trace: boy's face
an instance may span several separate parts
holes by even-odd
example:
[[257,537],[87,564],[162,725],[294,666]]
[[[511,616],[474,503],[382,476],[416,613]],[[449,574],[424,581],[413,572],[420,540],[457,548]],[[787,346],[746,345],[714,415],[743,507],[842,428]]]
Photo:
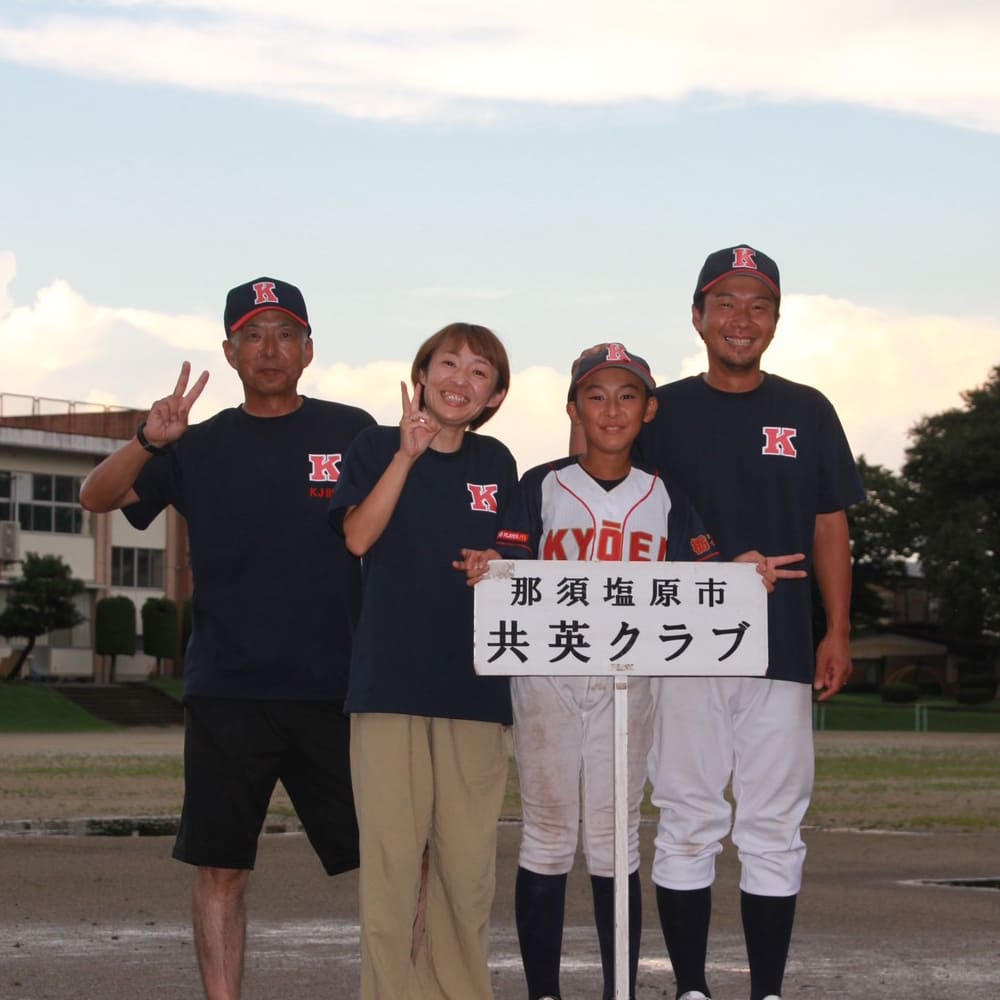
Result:
[[422,406],[443,426],[466,427],[488,407],[498,407],[507,393],[496,390],[498,376],[495,368],[490,362],[473,352],[467,344],[437,349],[431,357],[426,370],[419,379],[422,385]]
[[643,423],[651,421],[657,410],[657,401],[638,377],[621,368],[610,367],[599,370],[577,387],[574,400],[566,404],[570,419],[582,425],[588,451],[599,451],[610,454],[629,453]]

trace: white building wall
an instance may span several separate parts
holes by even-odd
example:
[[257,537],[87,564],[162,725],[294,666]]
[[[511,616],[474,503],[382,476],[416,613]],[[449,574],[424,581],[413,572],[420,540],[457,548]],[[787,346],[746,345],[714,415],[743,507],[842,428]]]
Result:
[[87,582],[93,582],[95,571],[95,550],[93,537],[88,534],[83,535],[43,532],[29,532],[20,530],[20,547],[22,559],[26,553],[34,553],[41,556],[54,555],[62,557],[71,568],[73,575]]
[[[20,530],[20,554],[58,555],[67,562],[75,576],[85,582],[87,589],[77,600],[80,612],[89,619],[80,626],[39,638],[32,656],[31,669],[40,678],[89,678],[94,676],[93,634],[90,619],[97,590],[106,585],[95,581],[97,562],[94,516],[84,511],[83,534]],[[118,447],[121,441],[0,426],[0,471],[85,477],[100,459]],[[166,549],[166,516],[162,513],[144,532],[133,528],[119,510],[110,515],[110,545],[133,548]],[[119,679],[143,679],[155,671],[155,659],[139,652],[134,657],[117,657],[116,674]],[[141,647],[141,607],[149,596],[163,596],[163,589],[108,587],[106,594],[127,596],[135,603],[140,651]],[[24,640],[0,638],[0,658],[11,649],[23,648]],[[18,566],[6,566],[5,579],[18,576]],[[0,592],[0,607],[4,602],[4,587]]]

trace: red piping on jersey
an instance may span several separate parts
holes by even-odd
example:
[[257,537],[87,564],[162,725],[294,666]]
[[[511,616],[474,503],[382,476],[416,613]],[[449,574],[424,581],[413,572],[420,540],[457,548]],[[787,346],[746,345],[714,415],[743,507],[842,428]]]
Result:
[[[558,470],[554,470],[555,479],[558,485],[580,503],[591,518],[592,526],[592,540],[590,544],[591,552],[597,539],[597,533],[596,518],[593,512],[587,503],[577,494],[561,480]],[[592,556],[589,557],[592,561]]]
[[[601,561],[593,559],[593,547],[596,543],[598,534],[595,515],[587,503],[560,479],[559,470],[554,470],[556,481],[563,490],[568,493],[582,505],[591,518],[593,533],[593,538],[590,544],[591,555],[587,558],[591,561]],[[651,483],[646,493],[637,500],[627,512],[622,521],[622,535],[625,535],[628,521],[634,511],[649,498],[660,478],[658,473],[651,473]]]

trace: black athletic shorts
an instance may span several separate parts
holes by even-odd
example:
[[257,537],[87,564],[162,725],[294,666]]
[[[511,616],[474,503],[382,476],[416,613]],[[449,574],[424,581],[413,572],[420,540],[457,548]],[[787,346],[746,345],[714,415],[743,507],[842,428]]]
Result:
[[349,755],[349,720],[339,704],[323,701],[262,701],[204,697],[185,698],[185,791],[183,809],[173,854],[176,859],[202,867],[253,869],[258,840],[276,782],[281,779],[308,837],[328,874],[332,875],[359,867],[358,830],[351,785]]

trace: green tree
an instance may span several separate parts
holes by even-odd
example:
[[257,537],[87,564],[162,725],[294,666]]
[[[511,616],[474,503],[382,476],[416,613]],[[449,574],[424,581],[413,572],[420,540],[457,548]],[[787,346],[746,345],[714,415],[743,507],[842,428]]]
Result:
[[940,601],[944,625],[959,638],[976,639],[985,630],[1000,631],[1000,416],[1000,366],[996,366],[983,386],[962,393],[964,406],[922,419],[910,432],[913,443],[908,449],[903,474],[915,489],[912,516],[915,548],[919,551],[927,585]]
[[852,620],[855,625],[869,626],[881,623],[889,610],[883,596],[896,590],[906,582],[905,559],[912,554],[912,541],[908,523],[914,493],[908,482],[883,466],[869,464],[862,455],[857,459],[858,469],[866,490],[866,500],[848,509],[847,514],[850,529],[853,564],[852,597]]
[[7,605],[0,614],[0,635],[10,638],[26,638],[27,642],[8,679],[14,680],[33,651],[37,638],[55,629],[72,627],[84,621],[74,602],[74,597],[84,591],[84,582],[73,577],[71,568],[60,556],[26,553],[22,565],[22,576],[13,581],[8,592]]
[[95,607],[95,634],[94,647],[97,654],[110,656],[109,682],[115,683],[116,661],[117,655],[134,655],[137,647],[136,612],[134,603],[128,596],[109,596],[99,600]]
[[141,610],[143,650],[146,654],[156,657],[157,673],[161,673],[161,659],[166,658],[176,658],[178,650],[178,609],[175,601],[165,597],[150,597],[144,603]]

